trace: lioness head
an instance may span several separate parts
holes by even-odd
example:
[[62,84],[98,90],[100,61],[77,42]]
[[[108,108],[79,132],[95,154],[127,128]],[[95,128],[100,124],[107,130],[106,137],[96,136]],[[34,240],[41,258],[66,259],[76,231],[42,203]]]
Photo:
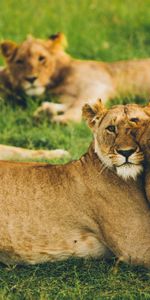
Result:
[[63,60],[66,56],[63,50],[64,49],[66,40],[64,34],[57,34],[52,36],[51,36],[49,40],[36,39],[30,36],[23,43],[19,45],[11,41],[5,41],[1,43],[1,52],[5,59],[7,64],[8,73],[13,87],[19,89],[23,90],[27,95],[39,95],[43,94],[47,85],[51,83],[51,79],[55,71],[58,57]]
[[100,159],[106,167],[110,168],[115,170],[119,176],[126,180],[129,178],[137,179],[135,178],[142,172],[143,168],[143,162],[144,158],[143,153],[140,148],[137,141],[132,133],[132,123],[136,123],[141,120],[148,120],[149,118],[147,114],[142,107],[135,104],[123,105],[114,106],[114,107],[108,110],[102,105],[101,101],[99,101],[93,106],[86,104],[83,108],[83,117],[87,120],[89,125],[92,129],[94,134],[95,151]]

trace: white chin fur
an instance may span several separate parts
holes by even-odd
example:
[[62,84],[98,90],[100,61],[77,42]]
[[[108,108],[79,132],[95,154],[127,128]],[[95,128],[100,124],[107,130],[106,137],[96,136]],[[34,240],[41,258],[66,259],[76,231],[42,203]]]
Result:
[[131,178],[135,180],[136,180],[137,176],[143,171],[143,166],[141,165],[130,165],[126,164],[128,165],[123,165],[119,167],[116,167],[116,171],[118,176],[123,178],[125,180],[131,179]]
[[41,95],[45,92],[45,88],[43,87],[35,87],[37,88],[32,88],[25,90],[25,93],[29,96],[37,96]]

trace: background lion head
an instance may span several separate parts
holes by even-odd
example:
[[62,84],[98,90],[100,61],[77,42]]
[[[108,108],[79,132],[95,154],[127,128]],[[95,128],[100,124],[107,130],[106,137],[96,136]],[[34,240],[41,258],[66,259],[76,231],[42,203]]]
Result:
[[43,94],[47,85],[50,84],[55,73],[58,68],[58,64],[60,64],[60,59],[63,64],[64,60],[64,57],[67,57],[63,50],[66,44],[66,40],[64,34],[57,34],[51,36],[49,40],[36,39],[31,36],[28,37],[23,43],[19,45],[11,41],[5,41],[1,43],[1,52],[5,59],[7,66],[9,77],[13,87],[23,90],[26,94],[30,96],[34,96]]

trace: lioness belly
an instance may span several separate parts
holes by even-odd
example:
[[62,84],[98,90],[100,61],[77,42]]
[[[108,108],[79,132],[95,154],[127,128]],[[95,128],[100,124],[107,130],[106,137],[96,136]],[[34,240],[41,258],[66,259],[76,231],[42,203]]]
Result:
[[24,238],[20,237],[20,240],[16,239],[15,238],[8,243],[8,239],[2,240],[0,242],[0,261],[6,264],[34,264],[47,262],[49,261],[64,260],[70,257],[97,258],[103,257],[107,256],[109,252],[107,248],[94,236],[90,234],[86,233],[79,232],[70,233],[62,240],[61,235],[59,241],[58,236],[55,242],[55,238],[51,241],[46,239],[42,239],[42,235],[40,240],[36,239],[35,237],[30,240],[29,235]]

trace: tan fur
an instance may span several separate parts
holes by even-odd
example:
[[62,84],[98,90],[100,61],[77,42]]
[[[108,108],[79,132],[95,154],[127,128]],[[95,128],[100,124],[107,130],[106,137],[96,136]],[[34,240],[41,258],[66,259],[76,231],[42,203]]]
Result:
[[[137,172],[137,180],[129,179],[124,180],[117,175],[116,171],[119,167],[117,163],[121,155],[115,151],[134,149],[131,165],[137,164],[142,167],[143,156],[130,132],[129,120],[135,117],[147,120],[147,115],[141,108],[136,105],[119,106],[106,111],[99,101],[94,107],[84,106],[83,113],[94,133],[94,143],[98,145],[96,150],[93,144],[86,154],[82,156],[80,160],[74,161],[65,165],[55,165],[32,163],[0,162],[0,229],[0,261],[7,263],[28,263],[32,264],[64,259],[71,257],[106,257],[112,251],[118,257],[126,262],[150,267],[150,212],[144,194],[141,178]],[[102,160],[110,148],[112,157],[108,157],[112,164],[108,166],[98,158],[101,151]],[[116,127],[117,134],[109,131],[112,124]],[[129,168],[123,157],[122,161]]]
[[[1,45],[1,50],[7,65],[0,74],[1,80],[1,84],[5,91],[16,92],[18,95],[22,90],[29,95],[40,95],[45,92],[54,95],[59,96],[60,106],[53,103],[48,104],[44,104],[34,113],[37,118],[41,113],[46,111],[52,116],[54,121],[62,122],[73,121],[77,122],[81,120],[81,108],[83,104],[89,101],[94,102],[98,97],[102,98],[104,102],[115,97],[134,95],[150,97],[150,59],[146,59],[114,62],[112,63],[78,60],[71,57],[64,51],[66,44],[66,40],[64,34],[58,34],[53,36],[48,40],[41,40],[30,37],[19,45],[9,41],[4,41]],[[27,79],[31,77],[37,77],[33,84],[29,83]],[[63,115],[56,115],[62,111]]]

